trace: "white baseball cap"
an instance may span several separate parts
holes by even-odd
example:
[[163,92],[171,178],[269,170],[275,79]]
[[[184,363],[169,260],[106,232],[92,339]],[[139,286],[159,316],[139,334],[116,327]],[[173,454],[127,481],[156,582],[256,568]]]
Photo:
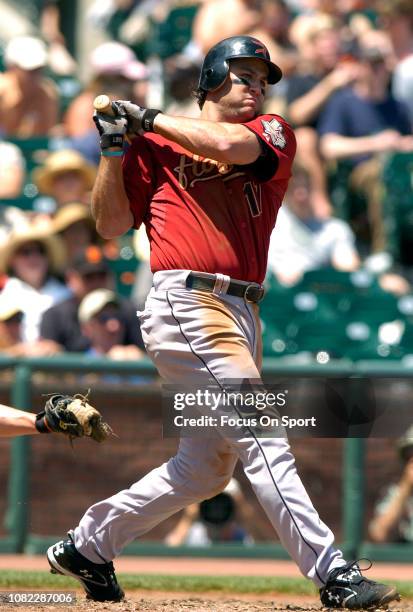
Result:
[[44,66],[47,64],[48,54],[46,44],[39,38],[28,36],[18,36],[10,40],[6,47],[4,55],[4,59],[6,67],[16,66],[25,70],[33,70]]
[[79,321],[82,323],[86,323],[96,315],[103,310],[103,308],[109,304],[119,305],[119,300],[115,292],[103,288],[101,289],[97,289],[89,293],[84,297],[79,306],[78,315]]
[[97,74],[107,74],[120,75],[131,80],[140,80],[148,78],[148,70],[144,64],[137,59],[133,51],[128,47],[121,43],[110,41],[102,44],[95,48],[91,54],[90,58],[92,70]]

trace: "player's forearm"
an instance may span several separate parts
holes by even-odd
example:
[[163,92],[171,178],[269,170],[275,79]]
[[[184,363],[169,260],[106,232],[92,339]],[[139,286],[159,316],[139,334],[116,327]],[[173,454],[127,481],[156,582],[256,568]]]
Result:
[[180,145],[192,153],[221,162],[231,164],[246,164],[254,162],[261,153],[260,146],[256,137],[245,126],[238,124],[213,122],[201,119],[193,119],[182,117],[174,117],[158,113],[154,121],[155,132]]
[[27,413],[4,405],[0,405],[0,435],[6,437],[20,435],[30,435],[38,433],[35,426],[36,415],[32,413]]
[[98,233],[104,238],[109,239],[114,238],[123,234],[131,228],[133,224],[133,216],[130,209],[130,204],[126,194],[123,179],[121,158],[113,157],[106,158],[102,157],[100,163],[97,177],[93,188],[91,204],[92,214],[95,220]]

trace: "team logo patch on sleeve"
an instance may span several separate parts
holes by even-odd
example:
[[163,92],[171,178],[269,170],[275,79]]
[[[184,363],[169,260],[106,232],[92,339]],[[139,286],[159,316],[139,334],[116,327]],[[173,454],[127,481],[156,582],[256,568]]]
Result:
[[271,121],[261,120],[263,127],[264,131],[264,135],[268,142],[271,141],[273,145],[281,149],[283,149],[286,145],[286,141],[283,130],[283,126],[274,117]]

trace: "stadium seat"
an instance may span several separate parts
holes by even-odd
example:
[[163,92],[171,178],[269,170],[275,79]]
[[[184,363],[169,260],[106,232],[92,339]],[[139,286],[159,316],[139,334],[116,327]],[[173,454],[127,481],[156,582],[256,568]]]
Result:
[[397,301],[397,307],[399,315],[398,318],[404,321],[408,324],[413,325],[413,294],[408,294],[400,297]]
[[413,243],[412,235],[413,229],[413,153],[398,153],[389,157],[383,168],[383,180],[385,189],[383,205],[384,220],[388,242],[388,249],[397,261],[406,265],[413,265],[413,259],[412,249]]
[[400,312],[398,308],[398,300],[394,295],[380,290],[376,290],[366,295],[358,295],[356,299],[352,302],[348,315],[353,321],[363,321],[368,324],[375,325],[396,319],[400,316]]
[[50,139],[47,137],[35,137],[30,139],[8,138],[8,141],[18,146],[22,153],[26,164],[26,178],[22,193],[18,198],[12,199],[5,199],[1,200],[2,206],[15,206],[24,210],[33,210],[35,198],[38,196],[38,190],[31,180],[31,172],[37,166],[42,164],[50,151]]
[[413,355],[413,324],[406,324],[404,331],[400,340],[400,345],[402,348],[405,355]]
[[314,322],[305,322],[300,325],[291,324],[286,331],[286,336],[289,342],[293,341],[296,345],[296,352],[308,351],[315,355],[321,352],[326,352],[332,358],[338,358],[342,357],[342,349],[345,339],[345,335],[343,327],[338,326],[336,321],[324,321]]
[[35,167],[43,163],[50,150],[50,139],[46,136],[39,136],[26,139],[16,138],[8,138],[8,141],[19,147],[25,159],[27,167],[26,168],[27,173],[30,174]]
[[181,52],[185,46],[191,39],[193,20],[198,9],[199,5],[195,3],[193,4],[187,3],[187,6],[177,6],[171,9],[165,21],[153,24],[153,33],[151,41],[151,46],[152,52],[164,59]]
[[317,296],[322,296],[323,301],[329,304],[340,316],[345,315],[350,311],[353,302],[361,296],[367,295],[373,290],[379,288],[376,277],[364,270],[360,270],[353,272],[345,272],[339,271],[333,268],[326,268],[324,269],[307,271],[297,287],[297,290],[314,292]]
[[365,360],[372,360],[390,357],[394,355],[391,347],[379,341],[379,328],[377,324],[370,324],[364,321],[354,321],[348,321],[345,325],[345,340],[342,349],[342,355],[354,361]]

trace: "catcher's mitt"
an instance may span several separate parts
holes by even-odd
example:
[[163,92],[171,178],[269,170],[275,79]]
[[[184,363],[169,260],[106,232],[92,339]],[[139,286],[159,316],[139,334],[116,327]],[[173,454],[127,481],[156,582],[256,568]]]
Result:
[[68,396],[60,394],[54,394],[47,400],[43,411],[36,415],[36,429],[41,433],[58,432],[68,436],[72,439],[84,436],[88,436],[99,442],[106,440],[109,435],[113,433],[111,428],[102,418],[100,412],[87,402],[88,397],[78,394],[72,396]]

